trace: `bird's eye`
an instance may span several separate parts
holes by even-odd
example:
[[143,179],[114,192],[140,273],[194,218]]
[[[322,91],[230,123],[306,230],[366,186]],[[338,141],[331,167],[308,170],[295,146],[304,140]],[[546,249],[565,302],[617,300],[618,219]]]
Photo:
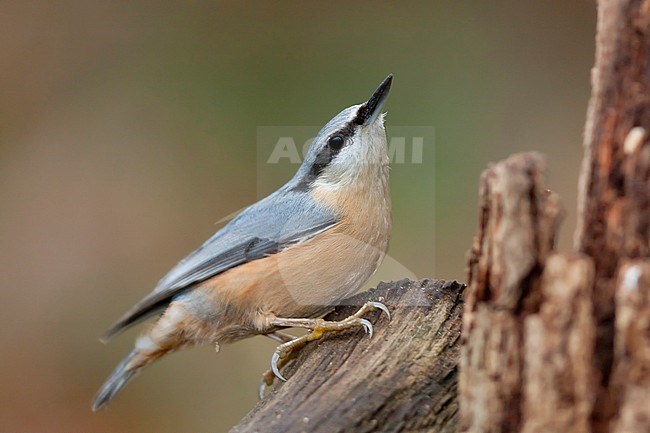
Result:
[[337,151],[341,149],[344,145],[345,141],[343,137],[338,135],[337,135],[330,137],[328,141],[328,146],[332,149]]

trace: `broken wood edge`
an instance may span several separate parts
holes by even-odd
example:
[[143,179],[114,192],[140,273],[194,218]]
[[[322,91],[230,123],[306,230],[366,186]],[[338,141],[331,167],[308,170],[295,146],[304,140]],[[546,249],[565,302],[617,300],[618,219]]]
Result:
[[[650,259],[623,259],[617,267],[610,297],[615,320],[612,326],[612,350],[607,354],[599,343],[603,298],[593,294],[598,288],[597,262],[591,256],[575,252],[553,253],[553,241],[557,227],[557,196],[547,192],[543,184],[544,160],[535,154],[518,154],[489,167],[481,177],[479,230],[468,258],[470,279],[466,295],[459,381],[460,432],[509,431],[532,433],[553,431],[590,432],[599,431],[616,433],[646,431],[650,425],[650,303]],[[628,212],[620,220],[633,222],[622,226],[622,234],[638,229],[638,211],[645,203],[638,198],[643,182],[647,170],[639,170],[650,158],[641,157],[630,163],[638,169],[628,171],[624,185],[630,185]],[[602,390],[603,364],[598,360],[604,356],[612,357],[612,377],[608,388]],[[639,249],[639,237],[630,232],[623,240],[634,240],[634,247]]]
[[[479,195],[480,212],[478,233],[468,256],[469,279],[463,322],[463,347],[461,351],[459,389],[461,410],[460,431],[543,431],[534,426],[546,422],[537,410],[556,411],[564,409],[559,395],[554,394],[553,385],[542,379],[561,374],[552,367],[540,366],[548,353],[558,354],[565,362],[574,360],[569,348],[557,326],[545,313],[555,302],[556,295],[552,288],[562,262],[567,275],[572,275],[566,258],[554,258],[551,263],[559,263],[547,271],[545,267],[552,253],[562,211],[558,197],[545,186],[545,160],[540,154],[534,152],[516,154],[487,168],[480,178]],[[545,406],[536,406],[535,396],[537,392],[552,397]],[[590,287],[590,281],[575,283],[583,291]],[[581,306],[587,315],[592,314],[588,307]],[[591,414],[588,404],[586,419]],[[586,332],[581,321],[580,331]],[[543,373],[542,378],[531,372]],[[580,274],[591,275],[584,269]]]

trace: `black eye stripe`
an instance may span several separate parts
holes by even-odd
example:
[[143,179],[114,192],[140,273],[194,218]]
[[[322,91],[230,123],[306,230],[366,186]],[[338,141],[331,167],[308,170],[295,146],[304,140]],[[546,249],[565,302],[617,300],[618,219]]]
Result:
[[310,171],[310,176],[312,179],[317,177],[331,162],[334,158],[345,145],[349,138],[354,134],[355,128],[354,124],[348,122],[348,125],[331,135],[326,145],[320,151],[317,155]]
[[330,146],[328,140],[328,145],[324,146],[316,156],[316,157],[310,171],[310,178],[314,179],[319,176],[322,172],[331,162],[337,154],[338,154],[342,147],[336,148]]
[[336,132],[329,136],[326,143],[316,156],[311,166],[308,174],[298,184],[294,189],[303,191],[308,189],[312,183],[332,161],[344,146],[351,142],[351,138],[354,134],[358,125],[353,120]]

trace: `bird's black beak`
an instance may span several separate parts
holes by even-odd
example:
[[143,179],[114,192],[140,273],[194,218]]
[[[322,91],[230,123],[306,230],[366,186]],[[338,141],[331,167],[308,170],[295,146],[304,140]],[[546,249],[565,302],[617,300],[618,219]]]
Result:
[[358,125],[367,125],[372,124],[381,112],[383,106],[388,96],[392,82],[392,74],[389,74],[383,81],[375,91],[367,102],[365,102],[359,109],[355,121]]

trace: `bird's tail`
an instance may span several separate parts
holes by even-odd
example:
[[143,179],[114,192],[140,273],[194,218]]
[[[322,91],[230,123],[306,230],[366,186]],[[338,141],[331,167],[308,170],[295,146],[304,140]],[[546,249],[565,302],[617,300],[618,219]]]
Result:
[[94,412],[105,406],[138,374],[147,366],[169,353],[178,349],[192,346],[195,341],[188,341],[180,331],[183,321],[187,319],[186,312],[180,303],[172,303],[158,321],[146,332],[136,340],[135,347],[120,363],[108,378],[95,397],[92,406]]
[[138,358],[142,356],[141,352],[135,347],[119,364],[105,382],[96,395],[92,404],[92,410],[96,411],[107,405],[115,396],[122,389],[142,370],[147,363],[137,362]]

